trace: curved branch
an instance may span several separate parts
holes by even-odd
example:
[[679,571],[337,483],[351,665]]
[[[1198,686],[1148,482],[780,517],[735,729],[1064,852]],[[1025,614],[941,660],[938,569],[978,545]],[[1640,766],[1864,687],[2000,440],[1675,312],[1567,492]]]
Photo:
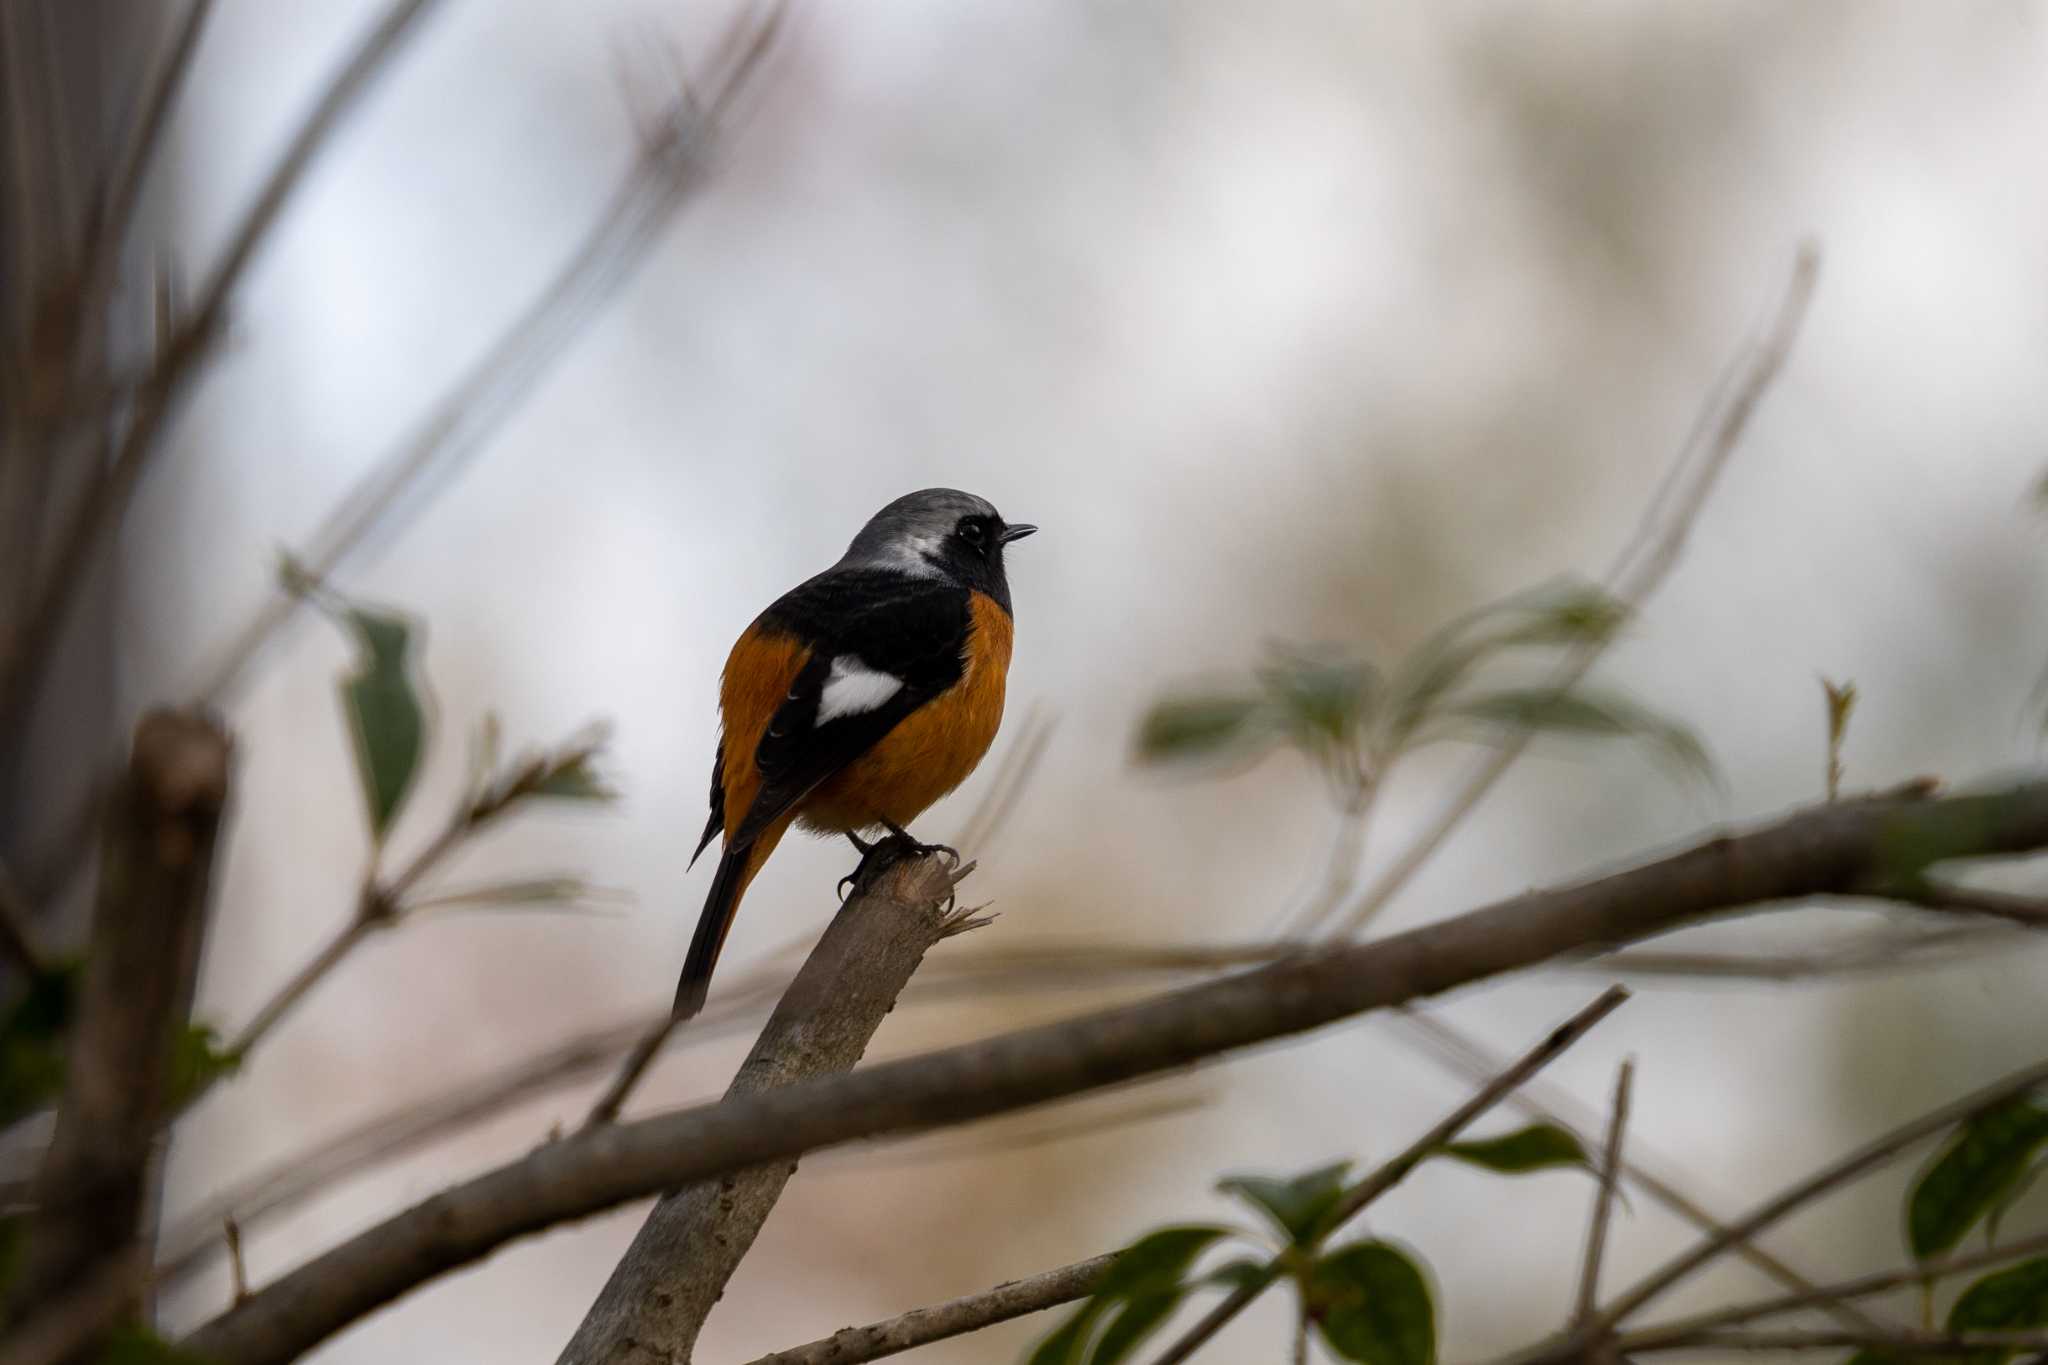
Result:
[[682,1184],[852,1141],[962,1122],[1159,1073],[1599,945],[1621,944],[1720,913],[1773,901],[1852,892],[1942,860],[2035,851],[2048,846],[2048,781],[1983,794],[1932,799],[1916,792],[1810,808],[1740,836],[1722,836],[1656,861],[1555,890],[1531,893],[1371,943],[1335,945],[1130,1005],[770,1091],[584,1132],[442,1192],[326,1252],[193,1333],[189,1345],[227,1365],[286,1361],[411,1288],[519,1237]]

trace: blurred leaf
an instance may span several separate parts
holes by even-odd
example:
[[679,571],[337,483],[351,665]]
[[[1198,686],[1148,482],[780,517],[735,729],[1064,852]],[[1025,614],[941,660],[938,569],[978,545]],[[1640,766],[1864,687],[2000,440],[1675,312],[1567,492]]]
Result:
[[73,961],[56,966],[30,980],[22,995],[0,1021],[0,1128],[48,1106],[61,1093],[64,1077],[64,1037],[71,1021],[83,964]]
[[1229,1228],[1212,1225],[1185,1225],[1164,1228],[1145,1235],[1119,1255],[1093,1291],[1098,1298],[1125,1298],[1176,1285],[1189,1266],[1205,1249],[1230,1232]]
[[1350,1162],[1340,1162],[1288,1179],[1260,1176],[1232,1176],[1219,1181],[1218,1190],[1248,1201],[1268,1216],[1291,1245],[1304,1243],[1320,1231],[1320,1223],[1339,1205],[1345,1190],[1344,1178]]
[[94,1358],[95,1365],[210,1365],[209,1358],[188,1351],[143,1327],[128,1325],[115,1328]]
[[[1118,1256],[1089,1296],[1068,1320],[1043,1340],[1029,1358],[1030,1365],[1086,1365],[1118,1359],[1137,1345],[1167,1317],[1189,1287],[1181,1281],[1194,1260],[1231,1229],[1212,1225],[1186,1225],[1160,1229],[1145,1235]],[[1091,1356],[1087,1344],[1098,1321],[1122,1304]]]
[[1214,694],[1171,697],[1155,702],[1142,721],[1137,740],[1137,757],[1144,762],[1212,760],[1228,756],[1247,756],[1270,745],[1275,738],[1264,703],[1252,696]]
[[1361,728],[1371,716],[1385,687],[1382,677],[1369,662],[1333,651],[1283,647],[1274,649],[1272,662],[1258,670],[1257,676],[1297,744],[1312,753],[1351,749]]
[[1688,728],[1621,696],[1579,689],[1535,688],[1502,690],[1456,700],[1443,710],[1451,718],[1532,733],[1546,733],[1598,738],[1627,738],[1645,741],[1693,775],[1712,779],[1715,769],[1702,744]]
[[1344,1359],[1378,1365],[1435,1365],[1434,1308],[1426,1278],[1409,1254],[1386,1242],[1351,1243],[1320,1259],[1309,1271],[1304,1289],[1308,1311],[1330,1347]]
[[[1949,1312],[1945,1327],[1952,1333],[2024,1330],[2048,1326],[2048,1257],[2039,1257],[1982,1278],[1965,1291]],[[2011,1349],[1987,1349],[1952,1358],[1974,1365],[1997,1365],[2016,1354]]]
[[1495,1138],[1448,1143],[1439,1149],[1443,1154],[1498,1173],[1518,1174],[1563,1166],[1576,1166],[1591,1170],[1592,1162],[1577,1137],[1557,1124],[1541,1123]]
[[1995,1107],[1961,1126],[1952,1142],[1912,1186],[1906,1204],[1908,1246],[1915,1259],[1924,1259],[1949,1252],[2018,1185],[2043,1143],[2048,1141],[2048,1111],[2022,1097]]
[[219,1079],[232,1074],[239,1068],[242,1058],[222,1048],[219,1032],[210,1024],[196,1022],[185,1025],[174,1045],[169,1088],[172,1108],[176,1109]]
[[340,616],[356,637],[360,651],[355,671],[342,680],[342,694],[356,748],[358,773],[363,785],[373,839],[381,841],[409,791],[425,744],[425,713],[412,680],[409,658],[412,628],[400,617],[349,607]]
[[538,796],[578,800],[609,802],[617,799],[617,792],[603,782],[594,770],[591,755],[579,755],[575,759],[547,774],[534,786],[533,793]]
[[1240,1258],[1218,1267],[1205,1277],[1207,1282],[1237,1290],[1268,1282],[1274,1275],[1266,1263],[1248,1258]]
[[1183,1287],[1136,1295],[1109,1321],[1088,1359],[1090,1365],[1114,1365],[1128,1356],[1172,1314],[1187,1292]]
[[1611,638],[1630,617],[1629,606],[1596,585],[1569,580],[1483,607],[1451,622],[1423,641],[1402,663],[1388,689],[1391,740],[1398,749],[1446,704],[1449,698],[1492,656],[1513,648],[1535,646],[1563,647],[1596,644]]
[[553,876],[442,891],[407,902],[410,911],[453,909],[543,910],[571,913],[607,914],[632,901],[631,893],[622,889],[596,886],[576,876]]
[[2012,1209],[2028,1194],[2044,1173],[2048,1173],[2048,1161],[2037,1161],[2026,1170],[2010,1189],[2000,1196],[1987,1213],[1985,1223],[1987,1245],[1996,1245],[1999,1226]]
[[1028,1358],[1028,1365],[1081,1365],[1084,1350],[1095,1323],[1106,1305],[1102,1301],[1091,1299],[1083,1302],[1079,1309],[1040,1343]]

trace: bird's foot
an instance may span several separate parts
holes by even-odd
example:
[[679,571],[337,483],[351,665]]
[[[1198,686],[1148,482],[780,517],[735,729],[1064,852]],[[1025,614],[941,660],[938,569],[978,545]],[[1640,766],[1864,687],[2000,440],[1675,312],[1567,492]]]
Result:
[[957,866],[961,860],[957,850],[942,844],[927,844],[917,840],[898,826],[884,821],[887,836],[871,842],[863,840],[856,833],[848,832],[847,837],[861,855],[861,861],[853,872],[839,881],[838,886],[842,903],[850,891],[864,891],[872,887],[880,876],[902,861],[943,853]]

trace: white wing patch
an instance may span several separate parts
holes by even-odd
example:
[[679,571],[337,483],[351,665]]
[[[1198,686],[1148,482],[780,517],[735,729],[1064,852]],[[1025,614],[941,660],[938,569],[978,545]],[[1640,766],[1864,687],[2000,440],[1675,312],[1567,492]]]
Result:
[[903,687],[903,680],[893,675],[868,668],[856,654],[840,654],[833,659],[829,674],[821,693],[815,724],[822,725],[840,717],[868,712],[880,708]]

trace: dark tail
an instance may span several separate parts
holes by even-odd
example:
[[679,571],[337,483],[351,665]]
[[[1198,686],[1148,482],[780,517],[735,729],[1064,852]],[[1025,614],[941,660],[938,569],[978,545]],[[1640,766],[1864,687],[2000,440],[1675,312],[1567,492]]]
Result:
[[758,843],[736,850],[724,850],[686,957],[672,1010],[677,1018],[691,1018],[703,1008],[712,974],[736,913],[741,897],[751,879],[761,848]]

